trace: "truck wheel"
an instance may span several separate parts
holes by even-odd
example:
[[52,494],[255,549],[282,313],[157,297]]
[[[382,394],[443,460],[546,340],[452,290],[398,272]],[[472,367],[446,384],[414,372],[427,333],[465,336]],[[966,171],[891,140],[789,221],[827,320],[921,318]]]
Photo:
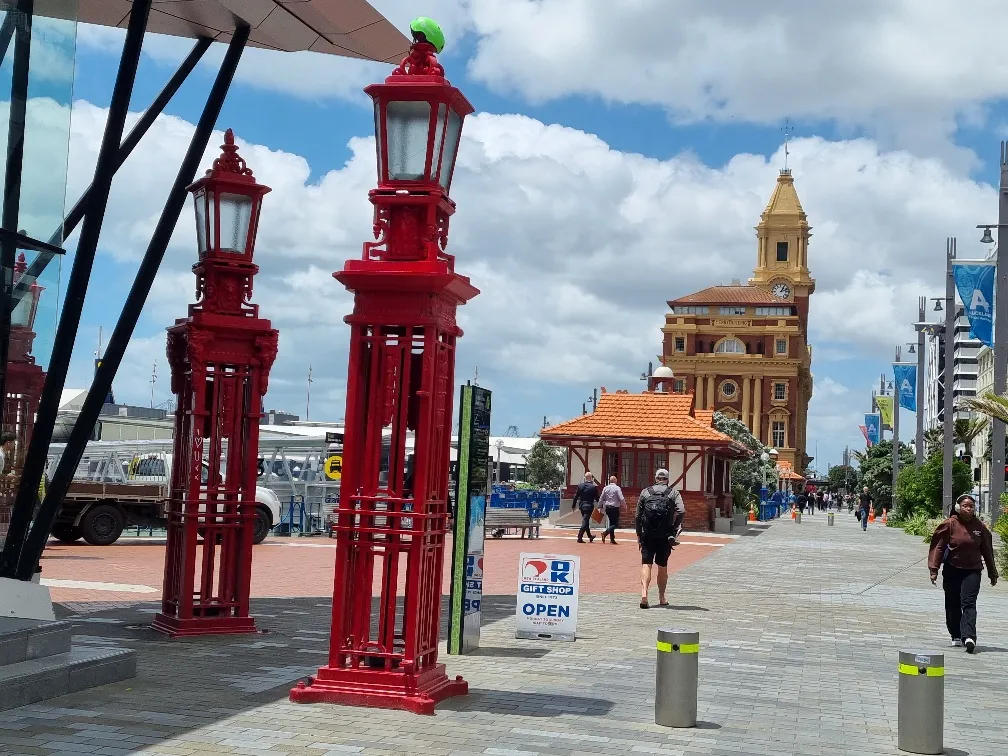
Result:
[[97,546],[112,545],[120,536],[124,527],[124,519],[119,509],[110,504],[100,504],[88,510],[83,519],[80,527],[82,536],[88,544]]
[[257,506],[254,523],[253,538],[253,544],[259,544],[264,541],[272,528],[272,518],[270,513],[265,507]]
[[63,543],[71,544],[77,542],[81,537],[81,529],[72,525],[54,525],[52,531],[51,535],[59,541]]

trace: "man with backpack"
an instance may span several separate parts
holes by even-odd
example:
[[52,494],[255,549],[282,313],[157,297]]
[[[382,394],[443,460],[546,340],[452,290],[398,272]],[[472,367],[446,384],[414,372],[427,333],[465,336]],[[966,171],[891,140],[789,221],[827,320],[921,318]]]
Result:
[[642,589],[640,608],[649,609],[648,595],[651,579],[652,565],[657,564],[657,582],[659,593],[659,606],[666,606],[667,565],[675,532],[675,517],[678,509],[685,510],[680,493],[669,486],[669,474],[667,469],[658,469],[655,474],[655,484],[641,492],[636,507],[636,529],[642,561],[641,579]]

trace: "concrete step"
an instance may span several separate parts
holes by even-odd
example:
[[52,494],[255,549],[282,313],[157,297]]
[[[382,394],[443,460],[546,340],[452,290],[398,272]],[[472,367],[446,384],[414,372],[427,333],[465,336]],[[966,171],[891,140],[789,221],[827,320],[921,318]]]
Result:
[[69,652],[71,649],[71,624],[67,622],[0,617],[0,671],[4,666]]
[[93,687],[132,678],[136,676],[136,654],[133,650],[104,647],[89,647],[77,646],[68,651],[0,666],[0,710],[14,708]]

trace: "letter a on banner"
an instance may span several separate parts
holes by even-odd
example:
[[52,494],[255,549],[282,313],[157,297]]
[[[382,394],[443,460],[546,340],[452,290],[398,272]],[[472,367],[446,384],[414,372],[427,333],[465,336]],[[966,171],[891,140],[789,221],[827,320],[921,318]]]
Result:
[[994,264],[985,262],[977,263],[953,263],[953,271],[956,287],[968,318],[972,335],[988,347],[993,347],[993,324],[994,284],[996,269]]
[[900,406],[911,411],[916,412],[917,366],[913,364],[894,363],[893,366],[895,383],[899,397]]
[[865,425],[867,432],[868,445],[870,446],[878,444],[880,440],[881,422],[881,418],[878,413],[864,414]]

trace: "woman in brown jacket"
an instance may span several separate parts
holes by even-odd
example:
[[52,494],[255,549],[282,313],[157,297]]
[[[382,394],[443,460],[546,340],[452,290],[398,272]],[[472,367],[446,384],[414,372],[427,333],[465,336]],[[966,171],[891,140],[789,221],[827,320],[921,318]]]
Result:
[[952,515],[938,526],[932,538],[928,560],[932,584],[936,583],[939,567],[943,565],[943,587],[945,595],[946,622],[954,646],[964,645],[968,653],[973,653],[976,646],[976,604],[981,582],[981,573],[985,562],[991,585],[996,585],[999,576],[995,564],[991,532],[981,520],[975,516],[975,501],[971,495],[963,494],[957,501]]

